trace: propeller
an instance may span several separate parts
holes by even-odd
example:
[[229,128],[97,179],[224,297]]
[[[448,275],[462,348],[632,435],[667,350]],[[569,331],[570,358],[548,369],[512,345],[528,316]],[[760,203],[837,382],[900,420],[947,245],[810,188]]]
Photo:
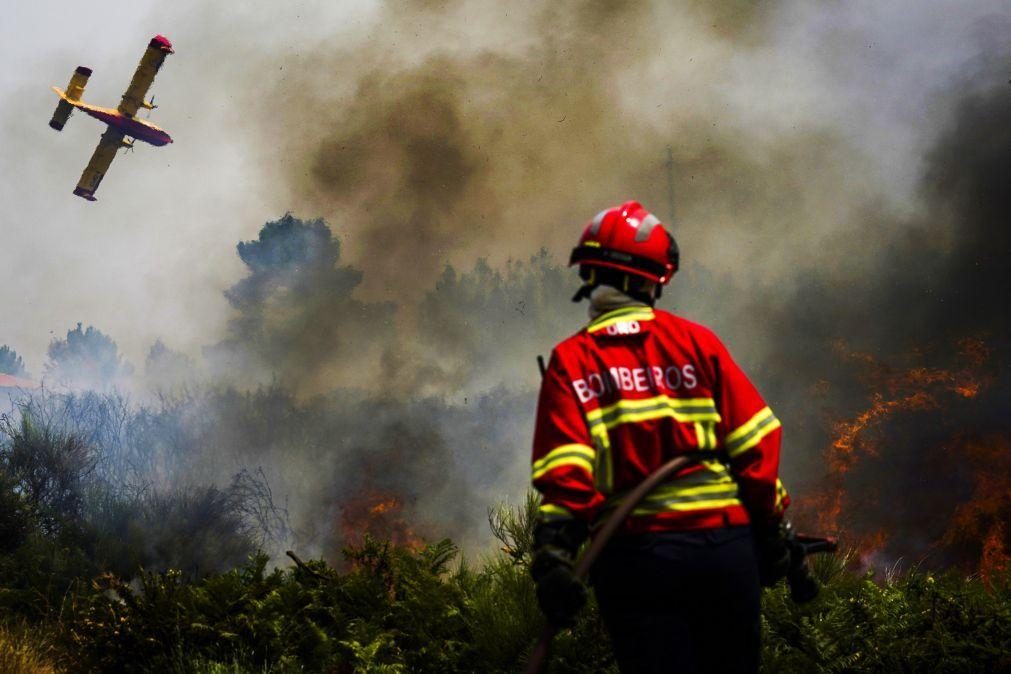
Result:
[[151,98],[148,102],[144,107],[145,107],[147,111],[146,115],[146,119],[150,119],[151,112],[158,107],[154,102],[156,97],[152,94]]

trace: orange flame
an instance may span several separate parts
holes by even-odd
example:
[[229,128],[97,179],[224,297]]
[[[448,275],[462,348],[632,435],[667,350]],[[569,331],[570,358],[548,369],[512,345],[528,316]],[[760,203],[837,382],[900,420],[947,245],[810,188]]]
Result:
[[970,499],[957,508],[941,541],[945,544],[966,544],[979,547],[979,574],[988,585],[995,575],[1007,570],[1011,564],[1011,545],[1005,525],[1011,515],[1011,440],[1001,436],[973,441],[963,442],[959,448],[960,452],[973,467],[976,482],[974,491]]
[[340,526],[344,543],[353,547],[361,544],[366,534],[402,547],[418,550],[424,547],[422,539],[417,536],[409,524],[403,512],[403,503],[400,497],[373,489],[367,489],[359,494],[343,500]]
[[399,502],[394,496],[373,505],[369,510],[370,515],[380,515],[394,510],[399,507]]
[[994,575],[1001,574],[1007,571],[1011,560],[1006,542],[1005,530],[1003,522],[996,522],[984,542],[981,556],[980,569],[981,578],[989,586]]
[[[835,350],[861,372],[861,379],[870,390],[867,407],[850,417],[831,422],[833,440],[825,452],[828,473],[819,491],[805,500],[815,508],[819,530],[828,533],[840,533],[847,508],[846,476],[862,458],[878,456],[885,444],[880,440],[897,414],[933,411],[941,408],[944,395],[966,400],[977,399],[993,381],[992,375],[982,373],[991,353],[982,338],[963,338],[957,342],[954,351],[960,366],[950,370],[913,364],[903,368],[894,368],[867,354],[850,351],[842,340],[834,344]],[[953,514],[948,531],[938,544],[950,545],[970,537],[979,550],[979,571],[984,580],[1009,567],[1008,540],[1004,524],[1011,511],[1011,443],[1003,439],[968,445],[964,440],[952,439],[957,450],[975,465],[976,489],[971,499],[959,506]],[[849,535],[861,566],[872,565],[888,543],[888,535],[882,528],[865,534]],[[925,354],[915,350],[907,359],[919,361]],[[816,386],[822,392],[831,386],[823,381]]]
[[839,421],[833,425],[835,438],[826,453],[826,461],[829,468],[828,489],[815,499],[818,504],[818,529],[824,531],[838,533],[840,529],[840,517],[844,509],[845,491],[843,480],[862,455],[876,456],[879,450],[870,435],[877,425],[883,423],[898,412],[933,409],[938,406],[937,399],[923,391],[918,391],[890,400],[878,393],[872,394],[870,401],[871,406],[852,419]]
[[857,541],[854,547],[859,561],[859,568],[866,569],[878,566],[879,557],[884,550],[888,540],[888,536],[884,529],[878,529]]

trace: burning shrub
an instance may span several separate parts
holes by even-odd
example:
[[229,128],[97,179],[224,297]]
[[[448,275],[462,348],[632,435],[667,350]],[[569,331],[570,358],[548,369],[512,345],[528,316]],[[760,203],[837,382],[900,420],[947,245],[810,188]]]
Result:
[[985,341],[975,338],[961,338],[945,349],[921,350],[886,360],[850,350],[841,341],[836,344],[836,353],[852,372],[852,381],[842,380],[837,385],[852,391],[850,408],[828,423],[832,438],[824,454],[828,472],[812,491],[798,499],[798,518],[813,529],[829,532],[841,532],[859,552],[853,561],[863,567],[892,563],[905,556],[910,562],[936,569],[956,565],[964,571],[988,572],[1007,564],[1011,538],[1004,533],[1004,524],[1011,515],[1011,457],[1002,427],[1007,420],[993,413],[1004,394],[1004,385],[993,374],[999,370]]
[[941,544],[965,550],[972,559],[978,560],[980,574],[985,584],[1009,570],[1011,534],[1006,525],[1011,519],[1011,443],[1006,436],[993,436],[963,441],[957,448],[957,453],[966,458],[975,483],[971,497],[956,507]]

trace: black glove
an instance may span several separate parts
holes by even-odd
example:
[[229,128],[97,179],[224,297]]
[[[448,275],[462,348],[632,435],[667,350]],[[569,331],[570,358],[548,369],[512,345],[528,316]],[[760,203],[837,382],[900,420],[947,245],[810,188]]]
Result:
[[788,532],[784,525],[779,525],[755,527],[753,531],[756,553],[758,561],[760,582],[763,587],[772,587],[789,573],[791,566],[791,552],[787,536]]
[[573,571],[573,562],[576,552],[587,534],[586,525],[573,521],[538,524],[534,532],[534,550],[531,573],[537,585],[537,598],[542,611],[548,621],[559,627],[571,627],[576,623],[576,617],[587,601],[587,591],[582,582],[575,578]]
[[549,622],[560,628],[574,627],[579,611],[585,606],[587,599],[587,588],[573,575],[572,566],[558,565],[544,573],[537,581],[537,597],[542,612]]

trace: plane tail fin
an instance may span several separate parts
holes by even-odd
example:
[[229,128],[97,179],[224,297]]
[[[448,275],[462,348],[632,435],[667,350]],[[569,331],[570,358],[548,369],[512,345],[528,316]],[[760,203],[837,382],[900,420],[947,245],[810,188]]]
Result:
[[92,70],[84,66],[78,66],[72,76],[65,92],[55,87],[52,88],[60,98],[52,118],[49,123],[50,127],[58,131],[62,130],[74,108],[74,103],[80,100]]

